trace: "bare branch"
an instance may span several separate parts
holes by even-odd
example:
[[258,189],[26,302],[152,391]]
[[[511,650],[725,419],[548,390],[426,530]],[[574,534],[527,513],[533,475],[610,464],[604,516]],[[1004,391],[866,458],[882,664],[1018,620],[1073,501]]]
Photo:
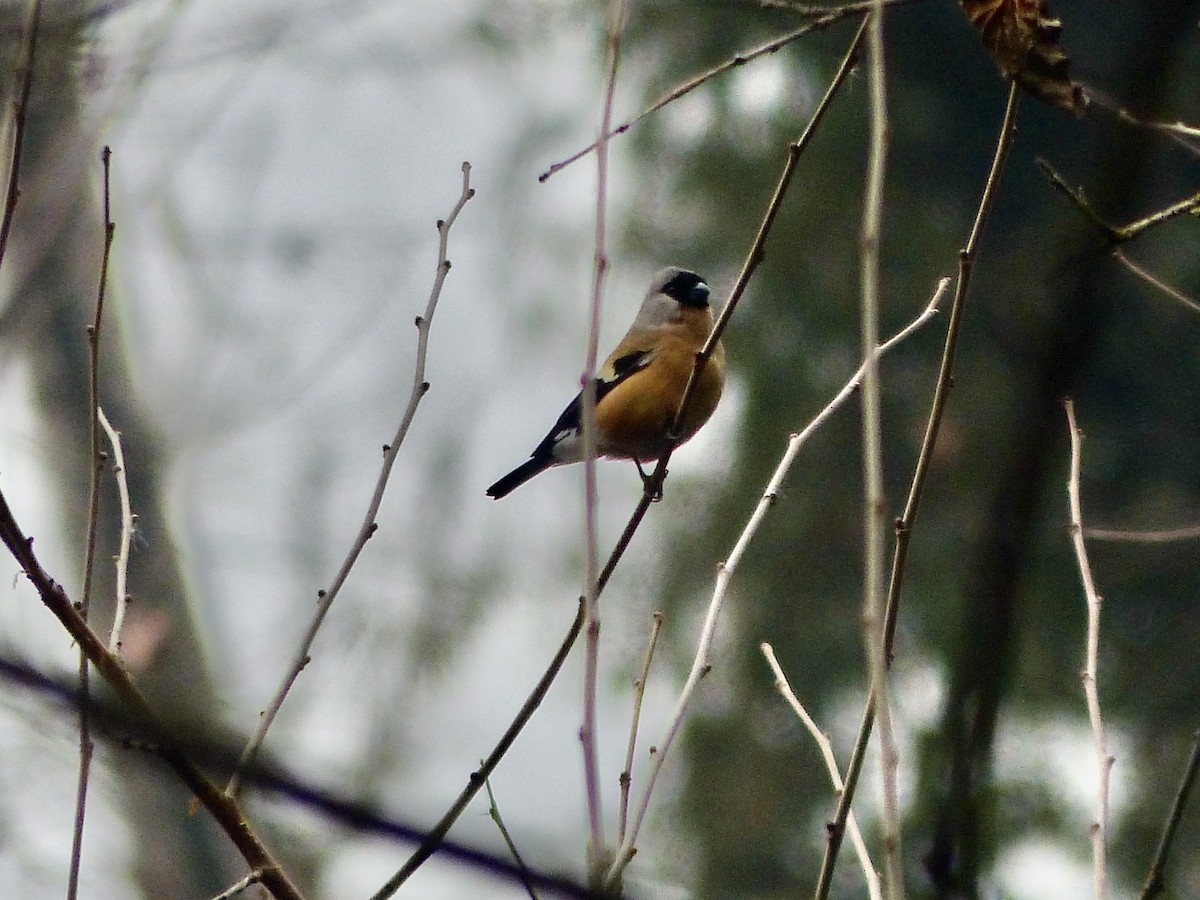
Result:
[[640,676],[634,683],[634,703],[624,768],[619,778],[620,788],[620,797],[617,840],[620,844],[624,839],[627,828],[629,798],[641,707],[657,642],[662,626],[664,617],[662,611],[655,611],[652,618],[651,632]]
[[[769,643],[763,642],[760,647],[775,678],[775,687],[800,719],[819,748],[835,792],[840,795],[844,786],[828,735],[820,729],[794,693]],[[879,877],[873,865],[852,811],[847,820],[847,826],[867,885],[869,900],[881,900],[882,896]]]
[[31,93],[38,38],[41,21],[42,0],[33,0],[30,8],[29,21],[26,32],[25,55],[20,93],[15,103],[14,118],[13,147],[9,167],[3,212],[0,222],[0,268],[3,263],[20,193],[20,171],[27,113]]
[[[656,748],[630,827],[618,850],[608,877],[608,885],[614,883],[635,852],[636,839],[649,806],[656,782],[666,757],[680,731],[697,685],[710,668],[709,656],[723,604],[732,578],[742,557],[767,513],[779,497],[783,482],[801,447],[820,425],[860,387],[866,365],[865,361],[833,400],[800,432],[791,436],[782,458],[755,509],[725,562],[719,565],[716,581],[691,668],[677,700],[675,709]],[[936,304],[949,282],[943,279],[931,302],[913,322],[887,342],[874,350],[873,356],[877,359],[928,321],[937,311]]]
[[1169,285],[1128,257],[1121,247],[1113,251],[1113,256],[1129,270],[1155,288],[1180,303],[1193,312],[1200,313],[1200,303],[1177,289]]
[[[918,512],[949,392],[953,384],[953,372],[966,297],[979,239],[994,197],[1015,130],[1015,120],[1019,91],[1015,83],[1010,86],[1009,97],[994,156],[970,235],[959,255],[959,272],[949,318],[942,360],[925,433],[904,512],[896,525],[896,539],[886,608],[884,614],[885,658],[889,663],[911,533]],[[854,749],[845,779],[846,788],[841,797],[829,834],[815,893],[816,900],[825,900],[828,896],[844,831],[875,719],[875,701],[871,696],[864,711]]]
[[415,319],[418,337],[414,377],[409,401],[392,441],[384,447],[383,462],[365,516],[354,541],[329,588],[318,592],[317,610],[304,635],[285,677],[268,707],[261,714],[257,725],[226,787],[226,793],[233,798],[238,793],[241,771],[252,763],[291,688],[309,661],[312,644],[328,612],[367,542],[376,530],[376,519],[393,467],[421,400],[431,387],[425,379],[425,371],[430,327],[446,276],[452,266],[447,254],[449,231],[464,206],[475,195],[470,183],[470,165],[466,161],[462,165],[462,186],[460,195],[448,218],[437,222],[439,236],[438,259],[433,287],[423,315]]
[[1166,859],[1176,834],[1189,793],[1200,772],[1200,729],[1195,734],[1189,759],[1170,811],[1143,889],[1138,900],[1152,900],[1165,889],[1165,875]]
[[1065,405],[1071,444],[1071,456],[1068,489],[1071,538],[1085,594],[1087,607],[1087,628],[1085,668],[1081,674],[1097,757],[1098,785],[1095,819],[1090,828],[1093,856],[1093,880],[1095,900],[1107,900],[1109,895],[1107,865],[1107,837],[1111,772],[1115,759],[1108,754],[1097,686],[1098,652],[1102,599],[1096,590],[1084,542],[1080,498],[1080,479],[1082,434],[1077,426],[1073,402],[1067,398]]
[[1134,543],[1153,544],[1200,539],[1200,524],[1172,529],[1142,531],[1121,529],[1085,528],[1083,533],[1085,538],[1092,540]]
[[491,786],[490,779],[485,778],[484,782],[489,804],[489,816],[497,826],[508,850],[522,875],[523,885],[531,900],[538,900],[528,869],[515,844],[503,820]]
[[1098,213],[1086,198],[1082,189],[1073,187],[1045,160],[1038,158],[1035,162],[1048,180],[1100,229],[1105,232],[1111,242],[1116,245],[1130,241],[1147,230],[1182,214],[1195,213],[1200,209],[1200,191],[1125,225],[1115,225],[1109,222]]
[[0,492],[0,537],[38,592],[43,602],[65,627],[100,674],[138,721],[145,724],[160,745],[159,752],[162,758],[195,795],[229,837],[251,868],[262,870],[262,882],[278,900],[302,900],[301,895],[250,826],[245,812],[196,766],[175,743],[169,731],[116,656],[108,652],[103,643],[82,617],[63,589],[42,567],[33,551],[31,539],[25,536],[16,521],[2,492]]
[[[87,621],[90,610],[90,600],[94,577],[99,508],[100,481],[104,462],[99,433],[99,343],[105,297],[107,292],[107,276],[115,228],[111,218],[110,170],[111,150],[106,146],[101,150],[103,210],[103,247],[93,323],[87,328],[88,358],[90,454],[91,458],[88,509],[85,534],[82,594],[79,609],[82,618]],[[79,706],[80,755],[73,826],[71,858],[68,876],[67,900],[77,900],[84,828],[92,757],[94,751],[89,714],[90,668],[87,655],[80,651],[78,677],[83,702]]]
[[880,304],[880,256],[889,125],[888,118],[882,0],[877,0],[868,18],[869,143],[860,254],[861,304],[860,326],[862,356],[865,360],[862,383],[863,513],[864,535],[863,628],[869,671],[869,696],[873,698],[879,720],[881,764],[882,818],[885,881],[889,900],[905,900],[902,859],[898,780],[899,753],[891,717],[889,663],[884,616],[884,584],[887,514],[883,467],[882,422],[882,389],[874,350],[878,343]]
[[[601,138],[566,158],[552,165],[538,176],[538,182],[544,182],[550,177],[598,148],[601,140],[605,141],[624,133],[647,117],[686,95],[713,78],[765,55],[772,54],[809,33],[820,31],[844,19],[864,15],[875,6],[876,0],[865,0],[836,7],[803,7],[798,9],[802,14],[816,16],[813,20],[768,42],[739,53],[722,63],[681,83],[635,116],[602,133]],[[891,6],[907,5],[921,0],[884,0],[884,5]]]
[[113,453],[113,471],[117,482],[121,511],[121,530],[118,554],[115,559],[116,579],[115,613],[108,648],[110,653],[120,656],[120,636],[129,600],[127,577],[130,547],[136,518],[132,512],[123,452],[120,440],[120,434],[110,423],[101,407],[97,407],[97,416],[110,442]]
[[608,66],[597,146],[597,184],[595,204],[594,269],[586,356],[582,382],[582,438],[584,453],[584,525],[585,553],[584,606],[586,618],[582,724],[580,729],[589,830],[589,879],[606,868],[606,858],[596,734],[596,697],[599,661],[600,618],[599,613],[599,579],[596,465],[596,377],[603,285],[608,265],[606,241],[608,169],[608,134],[610,129],[623,30],[628,11],[626,0],[613,0],[609,13],[611,18],[608,30]]

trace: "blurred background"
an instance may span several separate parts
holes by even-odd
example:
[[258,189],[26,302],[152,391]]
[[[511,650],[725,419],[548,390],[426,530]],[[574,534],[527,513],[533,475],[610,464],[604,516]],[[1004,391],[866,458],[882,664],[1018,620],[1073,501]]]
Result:
[[[93,317],[102,243],[100,146],[111,145],[114,247],[103,333],[101,404],[123,436],[138,528],[124,646],[128,665],[160,708],[233,741],[252,730],[356,531],[411,387],[417,332],[437,264],[436,221],[451,212],[468,159],[477,192],[450,233],[451,270],[433,323],[424,399],[369,541],[266,745],[269,756],[316,784],[420,825],[435,822],[516,712],[573,619],[583,573],[581,471],[560,468],[497,504],[483,490],[526,456],[576,389],[585,349],[594,229],[595,163],[590,156],[539,184],[538,173],[594,139],[600,114],[606,17],[602,3],[490,0],[425,5],[326,0],[49,2],[44,3],[15,224],[0,275],[0,487],[50,572],[78,596],[89,476],[86,325]],[[1027,96],[972,282],[952,396],[911,547],[894,663],[909,889],[918,898],[1088,896],[1096,768],[1080,683],[1086,610],[1067,531],[1067,432],[1060,400],[1073,395],[1085,437],[1082,486],[1085,525],[1141,530],[1200,525],[1200,316],[1111,260],[1096,229],[1036,169],[1046,158],[1112,222],[1127,222],[1197,191],[1199,144],[1124,122],[1097,103],[1079,120]],[[808,444],[734,582],[711,671],[660,787],[626,884],[632,897],[783,898],[811,892],[834,800],[814,746],[774,691],[757,645],[770,640],[795,688],[846,763],[863,704],[859,415],[853,402]],[[732,378],[713,422],[673,458],[670,479],[603,598],[601,755],[611,835],[633,691],[655,608],[666,618],[642,717],[642,747],[658,742],[689,661],[713,580],[785,446],[858,367],[858,236],[866,152],[866,75],[854,74],[805,154],[755,278],[726,335]],[[614,140],[609,181],[612,230],[601,351],[619,338],[657,267],[687,265],[727,296],[785,161],[855,31],[851,18],[715,79]],[[925,305],[938,277],[954,274],[990,163],[1008,88],[958,4],[942,0],[894,9],[887,22],[891,134],[885,231],[883,333],[895,332]],[[1140,887],[1200,718],[1197,542],[1089,543],[1104,610],[1099,683],[1114,764],[1110,859],[1117,896]],[[102,740],[90,800],[81,883],[85,897],[210,898],[245,874],[229,844],[150,758]],[[79,742],[74,716],[11,684],[0,690],[0,881],[12,897],[64,895]],[[1146,119],[1200,123],[1200,3],[1057,1],[1074,78]],[[587,820],[578,743],[581,675],[578,650],[492,781],[503,817],[530,865],[581,876]],[[615,104],[621,120],[683,80],[800,24],[797,11],[729,0],[632,4]],[[311,897],[368,897],[411,850],[251,791],[251,812]],[[889,510],[902,511],[941,355],[945,315],[883,363]],[[72,644],[6,555],[0,562],[0,655],[70,678],[79,664]],[[1194,299],[1200,291],[1199,221],[1183,215],[1132,242],[1127,254]],[[522,889],[434,857],[400,897],[526,897]],[[0,4],[4,147],[11,148],[28,4]],[[600,469],[602,552],[614,542],[642,490],[631,466],[605,462]],[[1186,809],[1164,897],[1200,896],[1200,810]],[[107,622],[119,513],[106,476],[94,616]],[[503,854],[502,842],[479,798],[451,834]],[[877,824],[878,779],[869,763],[855,807],[869,834]],[[866,896],[847,850],[832,896]]]

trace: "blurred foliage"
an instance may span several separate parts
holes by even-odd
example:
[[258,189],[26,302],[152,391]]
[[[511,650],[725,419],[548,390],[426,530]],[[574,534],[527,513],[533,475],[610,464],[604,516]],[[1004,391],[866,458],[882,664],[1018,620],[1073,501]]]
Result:
[[[915,896],[979,897],[1006,845],[1053,838],[1077,858],[1087,858],[1087,821],[1052,788],[1046,748],[1022,741],[1022,723],[1086,719],[1078,676],[1083,654],[1084,605],[1066,533],[1066,432],[1060,397],[1074,395],[1086,433],[1083,488],[1086,522],[1150,528],[1194,521],[1200,506],[1200,406],[1195,362],[1200,320],[1106,258],[1096,230],[1038,174],[1033,158],[1046,157],[1115,222],[1143,214],[1196,191],[1197,154],[1094,106],[1081,121],[1026,96],[1019,109],[1018,134],[975,269],[951,400],[911,548],[898,634],[897,676],[931,665],[945,687],[940,710],[906,759],[917,776],[904,850]],[[690,766],[679,805],[695,843],[695,887],[701,897],[792,898],[811,889],[834,800],[816,755],[798,725],[776,726],[778,704],[757,643],[771,640],[796,690],[827,728],[865,680],[860,632],[860,459],[857,411],[846,411],[808,445],[736,579],[729,626],[737,638],[710,677],[727,682],[740,701],[693,717],[686,740]],[[709,517],[664,543],[672,557],[663,591],[668,614],[708,594],[712,563],[727,554],[792,431],[815,414],[854,368],[857,352],[858,246],[867,121],[865,72],[852,77],[803,159],[760,268],[726,338],[733,372],[746,393],[734,470],[711,487]],[[732,285],[784,162],[854,31],[849,20],[712,81],[629,131],[641,190],[624,242],[650,266],[677,260],[707,274],[719,289]],[[887,24],[890,115],[884,333],[895,331],[925,303],[938,276],[954,274],[991,160],[1007,88],[958,5],[925,3],[890,11]],[[1151,546],[1096,544],[1092,561],[1105,596],[1100,687],[1109,729],[1130,739],[1117,771],[1133,788],[1129,809],[1113,824],[1112,863],[1119,883],[1141,883],[1198,715],[1195,599],[1200,585],[1195,543]],[[1091,5],[1056,3],[1075,78],[1146,117],[1195,119],[1198,3]],[[624,44],[646,104],[685,79],[800,23],[795,12],[712,0],[634,5]],[[887,479],[894,514],[902,509],[928,411],[945,317],[885,361]],[[1143,236],[1131,251],[1194,296],[1200,279],[1194,218]],[[998,733],[1024,747],[1021,783],[992,781]],[[1179,844],[1179,874],[1196,871],[1200,814],[1190,810]],[[858,883],[844,849],[842,891]],[[861,788],[869,808],[878,786],[868,773]],[[1090,772],[1094,758],[1084,742],[1077,768]],[[1172,889],[1192,897],[1200,887],[1183,879]],[[693,636],[675,634],[681,656]]]

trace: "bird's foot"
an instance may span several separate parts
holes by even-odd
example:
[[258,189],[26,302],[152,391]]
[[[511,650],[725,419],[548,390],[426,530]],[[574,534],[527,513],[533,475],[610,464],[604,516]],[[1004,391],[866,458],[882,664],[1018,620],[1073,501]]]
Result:
[[[647,474],[642,467],[640,460],[634,459],[635,465],[643,483],[644,489],[649,490],[651,485],[652,478],[652,474]],[[663,498],[663,487],[661,481],[651,494],[651,502],[660,502]],[[664,470],[663,477],[665,479],[666,473]]]

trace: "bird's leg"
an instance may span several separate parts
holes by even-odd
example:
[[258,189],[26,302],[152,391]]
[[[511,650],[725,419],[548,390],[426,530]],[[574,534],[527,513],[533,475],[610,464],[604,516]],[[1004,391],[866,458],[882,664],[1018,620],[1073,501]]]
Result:
[[[652,477],[646,473],[642,467],[640,460],[634,458],[635,465],[642,481],[644,488],[648,488]],[[661,483],[651,497],[651,502],[659,502],[663,497],[663,489]],[[664,479],[666,474],[664,471]]]

